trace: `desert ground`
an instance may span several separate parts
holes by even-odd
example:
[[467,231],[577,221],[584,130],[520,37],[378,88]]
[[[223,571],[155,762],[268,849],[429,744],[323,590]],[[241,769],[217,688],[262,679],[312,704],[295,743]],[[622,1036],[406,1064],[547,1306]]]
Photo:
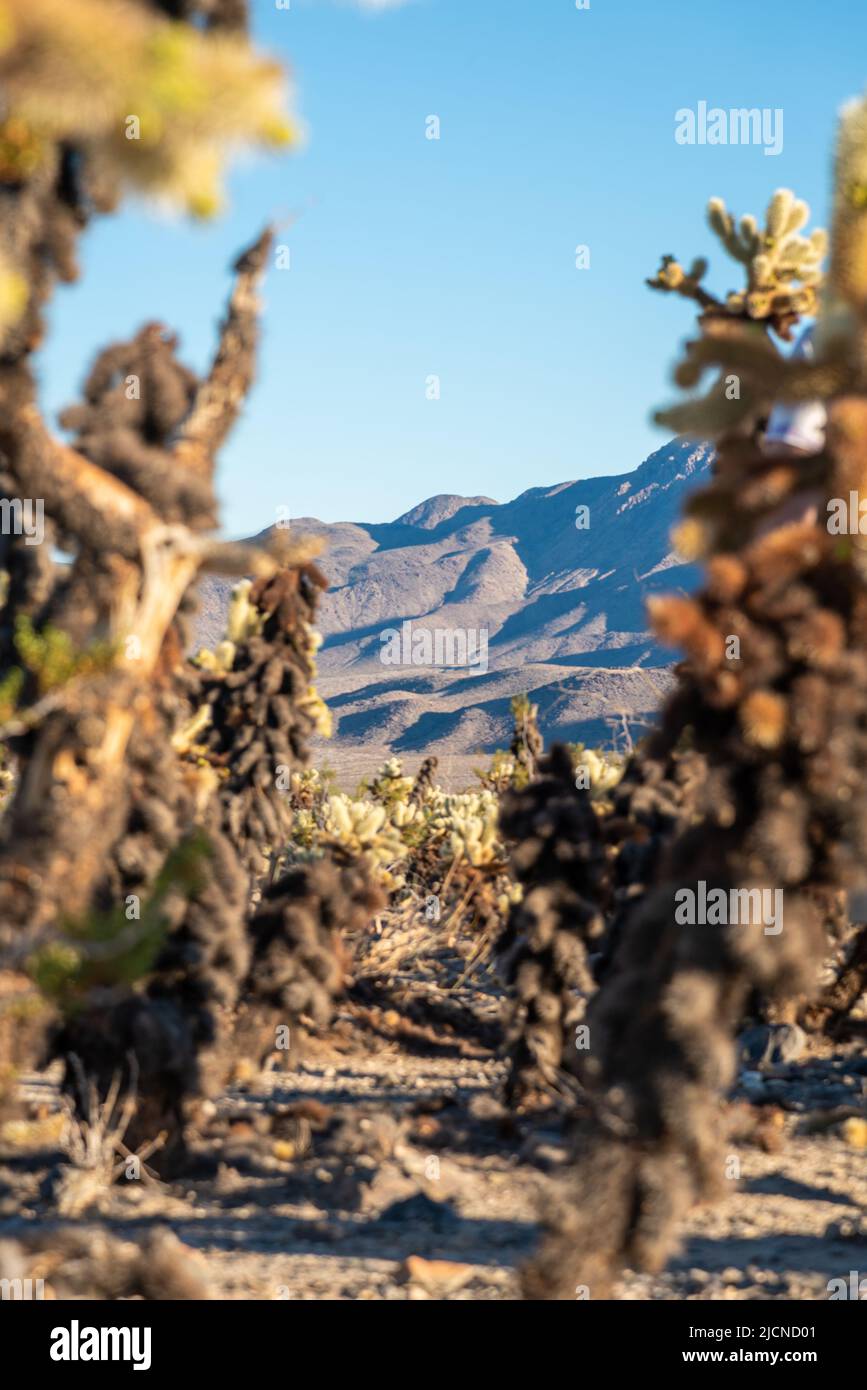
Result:
[[[180,1182],[118,1180],[114,1186],[61,1197],[66,1156],[57,1141],[62,1121],[54,1074],[31,1075],[21,1084],[30,1119],[7,1124],[0,1138],[0,1251],[6,1259],[38,1238],[51,1285],[51,1253],[71,1230],[97,1260],[106,1234],[141,1248],[152,1233],[171,1231],[173,1256],[193,1278],[197,1294],[223,1300],[510,1300],[520,1298],[520,1271],[540,1237],[540,1214],[571,1166],[566,1111],[516,1115],[501,1102],[504,1065],[496,1056],[503,1000],[493,971],[472,945],[429,930],[424,937],[384,921],[357,945],[355,982],[328,1037],[307,1036],[285,1054],[285,1064],[261,1071],[239,1063],[236,1083],[201,1112],[190,1141],[195,1161]],[[725,1109],[736,1134],[727,1157],[734,1175],[719,1201],[692,1211],[679,1252],[662,1275],[625,1274],[614,1292],[622,1300],[828,1299],[828,1282],[864,1268],[867,1257],[867,1058],[859,1041],[838,1045],[786,1034],[785,1061],[775,1060],[774,1028],[745,1034],[743,1066]],[[63,1278],[75,1278],[76,1261],[66,1249]]]

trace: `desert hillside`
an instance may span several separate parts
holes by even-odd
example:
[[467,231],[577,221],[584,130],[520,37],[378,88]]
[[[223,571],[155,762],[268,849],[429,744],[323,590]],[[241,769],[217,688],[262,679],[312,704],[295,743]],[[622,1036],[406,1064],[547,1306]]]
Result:
[[[320,536],[326,545],[321,563],[332,584],[318,611],[323,638],[318,686],[334,716],[335,736],[326,756],[339,769],[358,764],[360,755],[398,754],[413,763],[428,752],[453,760],[462,771],[473,756],[509,741],[511,696],[528,691],[539,708],[539,724],[546,738],[610,743],[615,719],[624,712],[639,731],[668,685],[671,656],[648,631],[644,609],[648,595],[694,588],[696,571],[671,553],[670,532],[687,494],[708,474],[712,453],[709,446],[674,439],[631,472],[529,489],[511,502],[497,503],[488,498],[432,497],[390,523],[324,523],[308,517],[291,522],[290,530]],[[487,670],[383,662],[384,634],[410,621],[414,631],[467,632],[487,634]],[[222,634],[231,580],[204,578],[197,641],[212,646]]]

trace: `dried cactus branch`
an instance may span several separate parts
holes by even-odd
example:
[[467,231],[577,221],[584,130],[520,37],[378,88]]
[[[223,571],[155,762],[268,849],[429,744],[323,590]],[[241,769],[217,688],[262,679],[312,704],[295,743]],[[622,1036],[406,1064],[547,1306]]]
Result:
[[189,417],[182,426],[173,454],[183,466],[195,470],[212,471],[214,458],[233,426],[252,383],[259,329],[258,289],[273,243],[273,231],[267,227],[259,237],[235,262],[234,269],[236,277],[226,317],[221,327],[219,345],[209,373],[198,387]]

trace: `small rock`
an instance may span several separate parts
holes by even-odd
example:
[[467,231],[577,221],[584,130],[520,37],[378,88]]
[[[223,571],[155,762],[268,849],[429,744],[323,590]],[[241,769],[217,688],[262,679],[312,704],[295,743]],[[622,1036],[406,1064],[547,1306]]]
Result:
[[439,1120],[430,1115],[421,1115],[415,1119],[411,1131],[412,1139],[429,1143],[433,1141],[445,1142],[445,1137],[442,1132],[442,1126]]
[[502,1119],[508,1113],[507,1108],[498,1096],[488,1093],[473,1095],[469,1103],[468,1111],[473,1118],[480,1121],[490,1121]]
[[424,1289],[431,1294],[440,1296],[450,1294],[465,1286],[474,1276],[475,1270],[471,1265],[444,1260],[429,1260],[413,1254],[404,1261],[403,1270],[408,1280]]
[[828,1226],[825,1231],[825,1238],[831,1240],[861,1240],[867,1237],[867,1215],[862,1216],[844,1217]]
[[867,1120],[857,1117],[849,1117],[841,1123],[840,1132],[841,1136],[848,1145],[859,1150],[867,1150]]

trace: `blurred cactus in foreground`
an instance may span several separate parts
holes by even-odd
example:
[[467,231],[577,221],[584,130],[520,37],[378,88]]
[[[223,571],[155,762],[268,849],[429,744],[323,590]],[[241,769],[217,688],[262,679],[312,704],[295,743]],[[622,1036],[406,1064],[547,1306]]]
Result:
[[[779,394],[795,385],[795,374],[781,372],[784,361],[768,336],[768,329],[788,340],[801,319],[817,314],[824,278],[822,266],[828,247],[828,233],[818,228],[807,237],[800,234],[809,219],[809,206],[787,189],[779,189],[770,200],[762,228],[751,214],[736,220],[720,198],[711,198],[707,211],[709,224],[727,252],[746,272],[746,285],[721,299],[708,292],[703,283],[709,264],[699,257],[687,272],[672,256],[664,256],[658,273],[646,282],[654,289],[677,293],[698,303],[702,337],[688,344],[686,354],[675,370],[675,382],[684,389],[695,388],[707,370],[721,368],[708,396],[659,412],[657,422],[675,431],[707,438],[732,428],[768,403],[793,397]],[[766,382],[759,381],[757,366],[768,368]],[[797,395],[797,399],[811,399],[817,392]]]
[[[292,821],[284,784],[304,766],[310,735],[323,728],[323,707],[315,690],[315,605],[325,580],[314,565],[315,545],[280,535],[268,550],[216,541],[215,462],[252,385],[259,331],[258,291],[273,248],[267,229],[236,261],[234,283],[211,366],[201,378],[178,360],[176,337],[158,323],[100,352],[85,381],[84,398],[61,416],[72,443],[55,440],[36,407],[31,355],[42,333],[41,309],[56,280],[75,277],[75,242],[92,211],[107,210],[126,187],[172,200],[199,214],[212,209],[221,161],[237,142],[282,142],[292,134],[279,117],[280,72],[249,47],[243,0],[197,2],[0,0],[0,300],[5,331],[0,365],[0,487],[7,499],[39,498],[45,514],[40,545],[14,534],[1,537],[0,675],[4,737],[14,777],[0,824],[0,969],[23,987],[0,992],[0,1045],[8,1035],[3,1014],[23,1019],[22,994],[53,1007],[50,1050],[66,1062],[66,1085],[80,1106],[126,1087],[136,1100],[126,1139],[133,1149],[161,1141],[155,1162],[168,1168],[182,1159],[190,1105],[226,1081],[242,995],[246,1038],[297,1020],[323,1023],[346,974],[335,931],[339,916],[364,915],[377,901],[363,867],[327,859],[273,883],[267,877]],[[243,577],[219,651],[198,663],[186,657],[197,578],[203,569]],[[40,1030],[19,1028],[9,1045],[10,1066],[33,1065],[49,1018],[39,1009]]]
[[[643,763],[669,769],[686,741],[701,770],[684,810],[670,825],[639,897],[623,903],[585,1015],[590,1041],[578,1071],[587,1100],[575,1142],[575,1171],[551,1220],[549,1236],[524,1277],[529,1296],[571,1298],[577,1283],[603,1298],[623,1266],[657,1271],[667,1262],[688,1207],[724,1190],[724,1095],[736,1073],[734,1038],[751,998],[790,999],[816,991],[819,963],[838,942],[841,888],[862,886],[867,853],[867,567],[862,536],[830,534],[829,501],[867,492],[867,295],[867,203],[860,182],[867,164],[867,119],[863,103],[844,114],[837,171],[832,270],[813,359],[785,359],[760,324],[791,331],[804,301],[796,294],[747,323],[768,302],[749,299],[782,264],[762,257],[751,222],[738,233],[719,203],[711,212],[720,235],[751,270],[747,297],[725,309],[700,295],[702,337],[690,345],[679,379],[689,386],[710,366],[723,374],[712,397],[667,414],[684,428],[719,434],[713,480],[686,505],[706,564],[704,588],[693,598],[655,598],[650,617],[659,636],[685,651],[677,683],[642,754]],[[826,450],[785,456],[764,447],[764,425],[776,401],[824,401],[829,419]],[[700,883],[729,902],[733,892],[750,904],[746,920],[685,924],[675,911],[681,892]],[[792,263],[784,242],[804,221],[804,208],[777,194],[764,235],[783,239],[783,271]],[[785,923],[772,929],[755,907],[755,890],[781,891]],[[808,269],[811,294],[815,258],[801,248],[799,267]],[[731,372],[741,389],[727,394],[720,387]]]
[[221,198],[220,175],[228,153],[244,145],[280,146],[298,142],[298,129],[283,112],[284,75],[279,65],[256,54],[234,27],[218,24],[219,7],[209,7],[213,16],[209,31],[169,19],[170,7],[127,0],[2,0],[0,7],[0,72],[4,109],[0,132],[0,183],[23,184],[48,172],[58,147],[82,148],[93,193],[104,202],[131,188],[176,204],[199,216],[217,211]]

